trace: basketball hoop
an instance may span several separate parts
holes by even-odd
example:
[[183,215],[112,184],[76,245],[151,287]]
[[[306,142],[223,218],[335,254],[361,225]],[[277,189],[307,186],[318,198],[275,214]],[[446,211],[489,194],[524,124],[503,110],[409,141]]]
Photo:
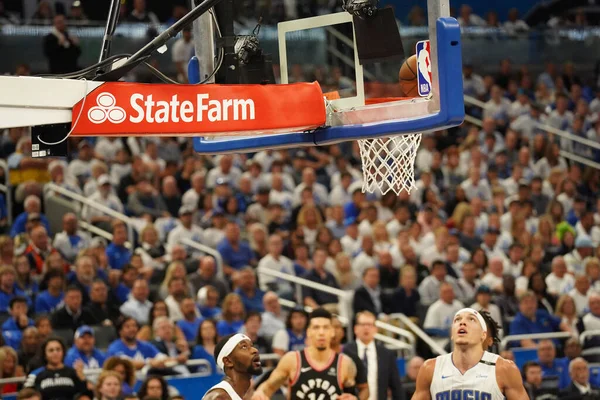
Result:
[[409,193],[415,188],[414,171],[414,163],[421,140],[423,134],[415,133],[383,138],[358,139],[363,170],[363,191],[372,193],[376,190],[380,191],[383,195],[392,190],[397,196],[403,190]]

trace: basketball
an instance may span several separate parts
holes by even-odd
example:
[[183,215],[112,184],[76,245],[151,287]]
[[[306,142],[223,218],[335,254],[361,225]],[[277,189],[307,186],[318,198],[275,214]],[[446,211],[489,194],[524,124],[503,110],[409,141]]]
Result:
[[407,97],[419,97],[417,86],[417,59],[415,54],[404,61],[399,71],[399,81],[403,94]]

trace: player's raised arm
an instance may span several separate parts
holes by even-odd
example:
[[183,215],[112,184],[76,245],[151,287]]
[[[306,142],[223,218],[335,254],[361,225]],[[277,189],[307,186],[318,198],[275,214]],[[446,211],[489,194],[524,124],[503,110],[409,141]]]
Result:
[[497,380],[505,396],[506,400],[514,400],[527,399],[528,395],[524,387],[521,374],[517,366],[511,361],[500,358],[496,362]]
[[272,372],[269,378],[257,388],[252,396],[251,400],[269,400],[274,394],[284,383],[290,379],[292,371],[294,371],[297,364],[297,356],[295,352],[289,352],[281,358],[276,368]]
[[412,398],[412,400],[430,400],[431,398],[430,389],[432,381],[435,364],[436,360],[434,359],[425,360],[425,363],[421,367],[418,374],[416,384],[416,388]]

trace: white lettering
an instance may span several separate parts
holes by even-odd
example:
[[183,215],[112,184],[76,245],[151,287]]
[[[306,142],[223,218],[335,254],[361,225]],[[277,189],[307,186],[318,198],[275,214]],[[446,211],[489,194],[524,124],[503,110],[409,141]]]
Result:
[[151,111],[155,104],[155,103],[152,99],[152,95],[149,95],[147,99],[144,104],[145,104],[146,108],[146,121],[149,123],[153,123],[154,121]]
[[329,381],[325,380],[326,381],[323,381],[321,386],[323,390],[327,391],[331,386]]
[[135,94],[131,96],[130,100],[130,104],[133,109],[137,112],[137,116],[130,116],[130,122],[135,123],[140,123],[144,118],[144,111],[142,107],[138,104],[138,101],[143,101],[144,97],[140,94]]
[[249,119],[254,120],[255,118],[255,109],[253,100],[251,99],[242,100],[238,99],[234,99],[233,108],[234,106],[234,113],[233,120],[239,120],[239,113],[241,110],[241,120],[247,120],[249,114]]
[[223,100],[223,118],[224,120],[228,120],[228,112],[229,108],[233,105],[233,100],[231,99],[227,99]]
[[179,122],[179,118],[177,114],[177,110],[179,107],[180,102],[178,101],[177,96],[178,95],[174,95],[169,103],[171,111],[171,121],[176,123]]
[[218,101],[214,100],[210,100],[209,103],[208,117],[209,121],[213,122],[222,120],[222,116],[221,103]]
[[181,117],[181,120],[188,123],[193,121],[193,113],[194,107],[191,101],[183,101],[181,105],[180,113]]
[[197,94],[196,103],[186,100],[180,101],[177,95],[173,95],[170,100],[154,100],[152,95],[145,96],[141,94],[135,93],[130,97],[130,105],[133,110],[129,118],[129,122],[136,123],[146,122],[149,123],[178,123],[183,122],[187,123],[208,121],[215,122],[234,120],[255,120],[255,106],[253,99],[223,99],[217,100],[211,99],[207,93]]
[[155,119],[157,123],[169,122],[169,103],[165,101],[158,101],[156,105],[161,108],[156,112]]
[[203,100],[207,99],[209,98],[208,94],[198,94],[197,97],[198,110],[197,113],[197,119],[198,123],[203,121],[203,117],[204,111],[208,111],[208,106],[204,104]]

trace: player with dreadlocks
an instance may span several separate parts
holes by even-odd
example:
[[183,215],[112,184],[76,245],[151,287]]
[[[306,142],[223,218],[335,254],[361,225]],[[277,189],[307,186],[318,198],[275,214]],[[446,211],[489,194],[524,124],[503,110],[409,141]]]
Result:
[[519,370],[514,363],[486,350],[498,340],[499,327],[487,312],[481,312],[468,307],[460,310],[455,314],[451,330],[451,337],[454,351],[449,354],[439,356],[434,359],[427,360],[421,368],[418,375],[413,400],[427,400],[431,399],[440,400],[466,399],[489,400],[519,400],[528,398],[524,388]]

